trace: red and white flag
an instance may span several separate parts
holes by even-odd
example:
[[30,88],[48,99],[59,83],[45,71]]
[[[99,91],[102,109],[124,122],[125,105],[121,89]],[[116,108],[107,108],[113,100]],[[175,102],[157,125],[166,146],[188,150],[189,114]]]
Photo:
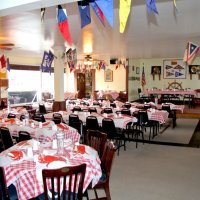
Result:
[[144,70],[144,66],[142,71],[141,84],[143,88],[146,84],[146,79]]

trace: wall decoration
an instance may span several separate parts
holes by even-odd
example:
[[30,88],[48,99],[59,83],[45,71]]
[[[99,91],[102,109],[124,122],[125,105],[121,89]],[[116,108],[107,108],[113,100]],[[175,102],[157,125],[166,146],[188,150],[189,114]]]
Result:
[[159,76],[159,80],[160,80],[161,70],[161,66],[152,66],[151,69],[151,73],[153,77],[153,80],[155,80],[155,75],[158,75]]
[[200,79],[200,65],[189,65],[189,68],[190,80],[192,79],[192,75],[194,74],[198,74],[198,79]]
[[106,71],[105,69],[104,76],[105,82],[112,82],[113,80],[113,71],[109,69],[107,69]]
[[139,74],[140,72],[140,68],[138,67],[136,67],[136,74]]
[[163,78],[166,79],[185,79],[186,77],[186,64],[182,61],[184,60],[176,59],[178,60],[175,59],[171,60],[164,60],[163,63]]

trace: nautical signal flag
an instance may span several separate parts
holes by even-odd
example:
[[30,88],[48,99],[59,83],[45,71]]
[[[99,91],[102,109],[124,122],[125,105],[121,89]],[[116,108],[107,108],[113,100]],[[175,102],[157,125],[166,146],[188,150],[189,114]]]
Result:
[[1,64],[2,68],[6,67],[6,60],[4,55],[2,55],[0,59]]
[[113,0],[95,0],[96,3],[101,10],[103,14],[107,20],[111,27],[113,27],[114,22],[113,24],[114,10],[114,5]]
[[153,12],[157,14],[158,14],[157,8],[156,5],[155,0],[146,0],[146,3],[147,9],[149,13]]
[[51,75],[51,65],[54,59],[54,55],[50,50],[49,52],[45,51],[44,50],[43,59],[41,65],[42,72],[49,72]]
[[10,65],[9,58],[7,58],[7,70],[10,71]]
[[190,42],[188,42],[187,45],[184,56],[183,61],[189,64],[191,63],[194,57],[195,57],[199,50],[199,46]]
[[101,10],[96,3],[97,2],[90,2],[90,5],[93,9],[96,15],[104,26],[105,26],[105,18],[102,11]]
[[89,2],[87,1],[79,1],[78,4],[79,11],[81,20],[81,28],[83,28],[87,25],[91,23],[91,19],[90,12]]
[[120,0],[120,7],[119,11],[120,25],[120,33],[123,33],[125,29],[128,18],[130,12],[131,4],[131,0]]
[[66,9],[63,9],[61,5],[58,5],[57,14],[57,20],[59,29],[63,36],[70,46],[72,46],[72,44],[69,28],[67,14]]

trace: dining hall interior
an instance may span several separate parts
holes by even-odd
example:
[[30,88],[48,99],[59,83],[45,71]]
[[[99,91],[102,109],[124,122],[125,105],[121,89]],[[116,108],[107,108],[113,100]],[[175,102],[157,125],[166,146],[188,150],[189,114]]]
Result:
[[[198,11],[200,4],[199,0],[159,0],[155,1],[141,0],[92,0],[88,1],[74,0],[22,0],[14,2],[10,0],[1,0],[0,11],[0,161],[0,199],[50,199],[55,195],[71,199],[156,200],[178,200],[199,199],[200,193],[198,187],[200,183],[199,176],[200,156],[199,152],[200,142],[200,56],[199,52],[200,30],[197,24],[200,15]],[[66,184],[55,182],[55,188],[50,184],[49,177],[53,178],[58,177],[67,177]],[[74,188],[68,180],[70,176],[77,188]],[[82,13],[84,9],[88,9],[86,13]],[[62,28],[68,29],[67,34]],[[73,178],[78,174],[79,179]]]

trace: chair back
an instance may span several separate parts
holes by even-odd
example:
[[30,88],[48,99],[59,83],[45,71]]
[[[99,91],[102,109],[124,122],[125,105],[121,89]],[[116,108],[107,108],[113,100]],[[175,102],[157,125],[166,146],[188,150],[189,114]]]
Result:
[[59,124],[64,121],[63,120],[63,119],[61,114],[59,113],[53,113],[53,115],[52,122],[53,120],[55,124]]
[[16,115],[12,113],[9,113],[7,117],[8,118],[16,118]]
[[21,116],[20,114],[20,121],[24,121],[22,120],[26,119],[26,117],[23,113]]
[[74,106],[74,109],[73,107],[72,112],[77,111],[81,111],[81,107],[79,106]]
[[39,122],[45,122],[46,121],[43,114],[37,114],[33,116],[32,119]]
[[73,122],[78,122],[79,120],[79,116],[75,114],[73,114],[73,113],[69,115],[69,125],[70,127]]
[[1,187],[0,198],[2,200],[9,200],[10,198],[9,197],[8,190],[6,186],[6,181],[5,177],[4,168],[2,167],[0,167],[0,189]]
[[88,112],[92,113],[93,112],[97,113],[97,109],[94,107],[89,107],[88,110]]
[[99,126],[98,120],[97,120],[96,116],[88,116],[86,119],[86,130],[90,129],[93,130],[99,130],[100,127]]
[[144,104],[144,109],[146,110],[152,107],[151,106],[150,104],[149,104]]
[[123,107],[124,107],[128,109],[132,108],[131,107],[131,103],[127,103],[129,102],[125,103],[124,103]]
[[42,114],[46,114],[47,113],[46,108],[44,104],[39,104],[39,113]]
[[48,194],[51,192],[53,200],[56,199],[77,199],[82,200],[83,198],[83,187],[86,169],[86,164],[82,164],[82,165],[70,167],[65,167],[57,169],[43,169],[42,172],[44,190],[45,200],[48,200],[49,198]]
[[104,149],[107,139],[107,134],[99,131],[97,130],[92,130],[88,129],[85,138],[85,144],[93,148],[97,151],[100,158],[102,157]]
[[104,108],[102,111],[102,113],[107,113],[108,114],[113,113],[113,112],[112,108]]
[[29,114],[29,118],[32,119],[34,115],[35,117],[36,113],[36,109],[29,109],[31,110],[27,110],[28,114]]
[[121,114],[127,115],[131,116],[131,111],[129,109],[125,108],[121,110]]
[[0,133],[1,139],[4,149],[4,150],[9,148],[13,146],[13,144],[14,146],[13,141],[8,128],[6,127],[0,127]]
[[137,116],[138,118],[138,122],[137,123],[141,126],[148,122],[149,121],[147,113],[147,111],[139,111]]
[[30,140],[31,138],[30,133],[29,133],[26,131],[19,131],[19,136],[18,140],[19,142],[27,140]]
[[116,103],[112,102],[111,104],[110,102],[110,106],[113,108],[116,108]]
[[109,139],[113,139],[117,133],[115,125],[113,119],[109,118],[103,118],[102,121],[102,132],[106,133],[107,134],[107,138]]
[[102,172],[106,174],[106,178],[107,179],[103,180],[109,182],[112,166],[115,155],[116,149],[115,144],[114,146],[113,142],[109,141],[107,142],[106,143],[104,149],[102,158],[101,159],[101,164]]

